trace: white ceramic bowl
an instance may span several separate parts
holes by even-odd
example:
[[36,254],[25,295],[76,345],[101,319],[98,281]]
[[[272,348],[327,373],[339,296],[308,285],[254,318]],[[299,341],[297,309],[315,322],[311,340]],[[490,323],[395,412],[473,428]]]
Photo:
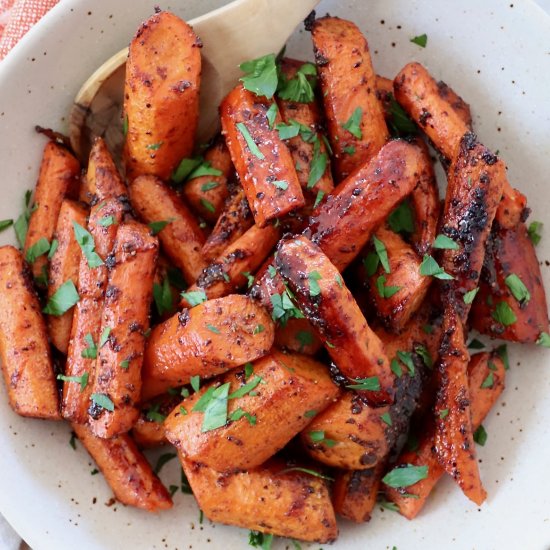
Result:
[[[550,197],[547,180],[550,173],[550,18],[529,0],[439,0],[325,0],[318,10],[354,20],[367,35],[377,71],[391,78],[408,60],[420,61],[459,92],[472,105],[476,130],[485,144],[499,150],[509,166],[510,180],[528,196],[533,218],[550,223]],[[341,535],[334,549],[479,549],[513,549],[548,550],[550,539],[550,477],[547,472],[550,455],[550,353],[539,348],[513,347],[506,391],[485,424],[490,436],[485,447],[478,449],[482,476],[490,497],[480,510],[465,498],[449,479],[441,481],[419,518],[410,522],[390,511],[377,510],[369,524],[356,526],[341,521]],[[199,522],[199,513],[192,497],[177,493],[173,510],[155,516],[119,505],[104,506],[112,494],[100,476],[90,476],[94,466],[79,443],[75,452],[69,445],[69,427],[64,424],[26,420],[11,413],[2,383],[0,395],[0,510],[35,550],[77,548],[81,550],[133,548],[138,549],[246,548],[247,531]],[[67,110],[82,81],[105,59],[128,43],[139,23],[152,12],[152,0],[62,0],[0,65],[0,219],[16,217],[21,209],[24,191],[35,184],[44,139],[33,132],[35,124],[66,131]],[[225,3],[221,0],[180,0],[161,5],[188,19]],[[292,56],[312,58],[309,34],[301,30],[292,37],[288,51]],[[179,469],[174,460],[160,472],[167,484],[179,482]],[[542,262],[550,256],[550,240],[546,235],[537,249]],[[409,38],[424,33],[429,35],[425,50],[409,42]],[[0,244],[14,241],[10,230],[0,234]],[[542,263],[546,287],[550,289],[549,268]]]

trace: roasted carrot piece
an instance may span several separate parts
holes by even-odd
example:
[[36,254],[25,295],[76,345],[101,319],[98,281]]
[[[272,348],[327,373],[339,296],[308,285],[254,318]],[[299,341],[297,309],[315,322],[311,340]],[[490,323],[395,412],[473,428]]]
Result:
[[275,345],[280,349],[290,352],[302,353],[308,355],[315,355],[323,345],[321,341],[307,319],[303,318],[290,318],[283,324],[277,327],[275,334]]
[[484,265],[481,273],[479,294],[473,304],[470,319],[473,327],[481,333],[511,341],[526,343],[535,343],[542,333],[549,333],[549,328],[546,297],[539,264],[533,244],[529,238],[525,224],[521,223],[517,227],[509,229],[494,227],[487,244]]
[[[315,99],[309,103],[302,103],[278,98],[277,104],[283,120],[286,124],[297,123],[307,130],[307,135],[302,131],[296,136],[286,140],[287,145],[294,161],[299,181],[309,205],[313,205],[319,191],[326,195],[334,189],[329,159],[329,153],[323,139],[321,128],[322,121],[320,107]],[[295,76],[297,71],[304,63],[293,59],[283,58],[281,62],[281,71],[285,78],[289,80]]]
[[217,139],[214,143],[206,152],[204,156],[205,163],[209,163],[210,168],[214,171],[219,171],[219,175],[212,174],[195,177],[190,176],[190,178],[183,186],[182,193],[188,203],[196,213],[209,222],[215,223],[223,210],[225,199],[229,196],[228,181],[234,171],[230,155],[225,143],[222,139]]
[[326,543],[336,539],[338,531],[326,481],[298,470],[295,464],[286,462],[279,458],[274,458],[255,469],[230,474],[217,472],[207,466],[186,460],[180,456],[183,467],[199,506],[207,518],[213,521],[299,540]]
[[[467,370],[469,356],[464,340],[464,329],[459,314],[446,308],[443,323],[443,334],[439,358],[436,369],[439,381],[439,387],[435,403],[436,421],[434,444],[439,462],[454,479],[468,498],[479,505],[486,499],[486,492],[481,482],[474,443],[470,407],[471,399],[469,393]],[[438,411],[447,411],[446,415],[437,414]]]
[[336,476],[333,488],[332,500],[334,507],[336,513],[345,518],[358,523],[366,522],[370,520],[372,511],[376,504],[382,475],[386,464],[382,462],[379,466],[365,470],[347,471],[341,471]]
[[[80,261],[80,248],[74,234],[73,221],[82,226],[86,226],[87,211],[84,207],[72,201],[64,200],[61,207],[53,242],[58,242],[57,248],[51,258],[48,277],[48,298],[49,300],[66,281],[71,280],[77,287]],[[48,315],[47,320],[48,331],[53,345],[64,354],[67,354],[72,325],[74,308],[73,307],[60,316]]]
[[[184,409],[175,408],[165,422],[166,437],[182,454],[186,459],[204,464],[218,471],[234,471],[248,469],[259,466],[281,449],[310,422],[308,411],[322,411],[339,395],[340,390],[332,381],[326,366],[308,357],[274,351],[253,364],[253,372],[247,378],[245,368],[227,373],[221,380],[221,385],[216,382],[181,402]],[[197,402],[206,400],[217,387],[220,391],[225,390],[228,420],[211,425],[206,410]]]
[[[143,400],[164,393],[169,389],[189,382],[192,376],[199,376],[203,379],[212,377],[265,355],[272,346],[274,337],[274,325],[269,315],[263,308],[247,297],[239,295],[231,295],[221,298],[207,301],[189,309],[185,309],[153,329],[146,345],[143,369]],[[202,291],[197,297],[204,299]]]
[[226,248],[246,232],[254,223],[252,215],[242,187],[239,186],[226,200],[222,211],[215,225],[207,239],[202,249],[202,254],[206,260],[211,261],[220,256]]
[[[71,155],[67,149],[50,140],[45,147],[34,197],[34,206],[29,220],[28,229],[23,249],[26,256],[30,248],[43,238],[51,242],[56,226],[62,202],[66,198],[71,198],[78,195],[78,187],[80,180],[80,166],[76,158]],[[43,254],[36,258],[32,265],[32,272],[35,278],[40,278],[47,270],[47,256]]]
[[[97,204],[92,209],[87,227],[94,240],[95,251],[105,264],[91,268],[85,255],[80,255],[78,278],[78,291],[80,298],[74,309],[73,318],[64,375],[79,379],[86,376],[89,383],[83,384],[67,381],[63,385],[62,408],[63,417],[73,422],[83,424],[88,422],[88,411],[94,378],[97,350],[101,329],[101,319],[108,276],[108,271],[105,262],[113,248],[118,227],[122,220],[125,207],[118,199],[113,198]],[[113,223],[105,224],[103,219]]]
[[[279,239],[281,233],[280,229],[271,224],[261,228],[255,224],[224,251],[222,255],[204,269],[193,286],[189,287],[188,292],[203,290],[209,300],[230,294],[243,287],[247,284],[247,276],[255,272],[260,267]],[[184,307],[190,306],[184,299],[180,305]]]
[[[419,271],[421,260],[412,248],[397,234],[382,226],[376,231],[375,236],[377,244],[382,243],[386,250],[390,271],[386,272],[384,266],[379,266],[375,273],[368,277],[368,284],[370,288],[370,298],[374,310],[387,328],[395,332],[401,331],[414,313],[421,305],[430,286],[431,281],[429,277],[422,276]],[[371,255],[377,253],[371,251]]]
[[0,305],[2,313],[0,317],[0,358],[10,404],[13,410],[19,415],[47,419],[60,419],[57,391],[46,326],[42,316],[38,299],[34,291],[31,276],[20,252],[11,246],[2,246],[0,250]]
[[[428,466],[428,477],[407,488],[397,489],[386,487],[385,491],[388,499],[396,504],[399,508],[400,513],[408,519],[412,519],[418,515],[432,490],[445,472],[439,463],[437,456],[434,452],[434,428],[433,421],[431,418],[422,432],[422,436],[417,449],[404,451],[397,460],[397,465]],[[470,409],[473,429],[478,428],[504,389],[505,370],[503,362],[496,353],[480,353],[473,357],[468,366],[468,379],[471,403]],[[484,383],[490,375],[492,384]],[[409,494],[417,495],[409,498]]]
[[320,249],[305,237],[281,240],[277,248],[276,267],[291,289],[302,312],[315,329],[341,374],[349,379],[349,384],[358,384],[353,380],[376,377],[375,390],[362,392],[370,404],[380,405],[393,402],[393,375],[383,346],[376,334],[371,330],[352,295],[345,285],[337,269]]
[[[424,131],[438,150],[449,163],[456,155],[461,138],[470,131],[470,126],[464,119],[463,110],[455,108],[457,101],[456,94],[450,95],[445,85],[439,86],[435,80],[420,63],[412,62],[405,66],[394,79],[394,93],[396,99],[412,118]],[[462,105],[464,102],[459,98],[458,104]]]
[[164,431],[164,420],[168,415],[181,401],[181,396],[178,390],[175,395],[169,394],[164,394],[142,405],[140,412],[140,416],[132,429],[131,436],[140,448],[148,448],[163,445],[167,442]]
[[464,299],[466,293],[474,291],[477,287],[485,253],[485,245],[490,233],[493,220],[502,195],[503,186],[506,179],[506,169],[504,163],[478,142],[474,134],[468,133],[461,139],[457,154],[449,169],[447,191],[441,225],[441,233],[454,241],[456,248],[448,248],[443,251],[441,264],[445,272],[453,278],[444,281],[442,296],[445,304],[459,313],[462,322],[466,322],[470,306]]
[[93,433],[100,437],[108,438],[129,431],[140,414],[137,405],[141,397],[141,372],[145,342],[144,332],[148,329],[153,280],[158,252],[158,240],[150,235],[147,227],[135,222],[126,222],[118,228],[114,249],[109,264],[109,275],[101,323],[101,330],[97,354],[96,372],[93,382],[89,423]]
[[239,85],[230,92],[222,102],[220,108],[222,131],[234,165],[243,187],[257,225],[263,227],[271,220],[282,217],[288,213],[304,206],[305,202],[292,157],[287,147],[280,138],[275,126],[282,121],[280,114],[276,115],[273,126],[268,121],[267,112],[272,103],[264,98],[259,97]]
[[529,213],[527,206],[527,200],[525,196],[516,189],[512,188],[508,181],[505,181],[503,188],[503,195],[496,212],[495,216],[495,220],[498,224],[500,228],[509,229],[515,229],[521,223],[525,221]]
[[205,261],[201,253],[201,249],[204,243],[204,236],[196,220],[186,206],[179,198],[174,191],[170,189],[159,179],[153,176],[142,176],[137,178],[130,183],[130,196],[133,208],[144,223],[168,222],[158,234],[164,253],[182,272],[184,277],[188,284],[193,284],[206,265]]
[[72,423],[72,428],[81,442],[98,466],[117,499],[124,504],[137,507],[150,512],[155,512],[172,508],[173,503],[170,495],[157,476],[130,436],[126,434],[122,434],[110,439],[105,439],[95,436],[87,426]]
[[315,21],[311,30],[316,62],[319,70],[320,82],[327,121],[328,134],[333,149],[337,181],[344,179],[360,166],[374,157],[387,141],[389,136],[382,107],[376,95],[376,76],[373,69],[367,41],[356,25],[351,22],[335,17],[326,16]]
[[131,43],[126,68],[124,114],[127,125],[127,132],[124,148],[124,159],[129,180],[141,174],[152,174],[167,181],[181,159],[191,156],[198,122],[199,96],[201,69],[200,40],[186,22],[169,12],[159,12],[142,24]]
[[117,198],[123,201],[127,200],[128,191],[126,186],[120,175],[118,170],[106,145],[104,140],[99,137],[95,137],[90,153],[86,181],[87,190],[86,193],[86,202],[93,204],[113,198]]

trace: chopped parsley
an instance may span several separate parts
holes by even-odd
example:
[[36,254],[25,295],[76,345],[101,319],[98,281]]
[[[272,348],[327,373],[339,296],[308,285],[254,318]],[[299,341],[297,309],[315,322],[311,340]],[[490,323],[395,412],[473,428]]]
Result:
[[321,178],[325,172],[327,165],[328,161],[328,157],[326,153],[320,151],[320,143],[317,139],[314,144],[313,155],[310,168],[310,172],[308,177],[307,188],[310,189],[316,185]]
[[30,209],[30,202],[32,193],[29,189],[25,193],[25,197],[24,199],[25,205],[23,213],[18,217],[14,224],[14,230],[16,234],[17,239],[21,248],[23,248],[25,244],[26,237],[28,230],[28,225],[31,215],[39,205],[35,205]]
[[359,390],[376,391],[380,391],[380,383],[378,377],[374,376],[375,377],[371,377],[360,379],[354,379],[355,384],[346,385],[346,388],[350,389]]
[[13,219],[6,219],[0,221],[0,232],[4,231],[4,230],[13,225]]
[[429,255],[424,255],[423,260],[420,266],[419,273],[423,276],[432,276],[438,279],[443,280],[451,280],[455,278],[451,275],[446,273],[443,268],[439,266],[435,259]]
[[309,286],[309,292],[311,297],[314,297],[320,295],[321,291],[318,281],[322,278],[318,271],[313,271],[308,274]]
[[507,302],[502,301],[496,304],[495,309],[491,314],[492,318],[499,323],[506,327],[511,325],[515,323],[517,319],[516,315]]
[[[282,100],[304,103],[311,103],[314,99],[314,88],[316,84],[317,70],[315,66],[311,63],[304,63],[296,72],[294,77],[288,80],[282,76],[278,86],[277,94]],[[308,76],[313,78],[309,79]]]
[[163,141],[156,143],[147,145],[146,148],[147,150],[151,150],[156,151],[162,146],[164,142]]
[[205,292],[203,290],[194,291],[186,292],[181,293],[182,298],[188,302],[191,307],[194,307],[206,301],[207,299]]
[[392,421],[391,416],[389,412],[384,412],[380,417],[384,423],[391,427],[392,425]]
[[494,377],[493,372],[490,372],[481,385],[480,388],[484,389],[488,388],[492,388],[494,384]]
[[49,299],[46,306],[43,310],[44,313],[55,316],[61,316],[76,304],[80,298],[76,288],[72,280],[68,280],[60,286],[57,290]]
[[173,296],[168,277],[166,277],[161,286],[157,283],[153,283],[153,296],[156,308],[159,316],[161,316],[165,313],[170,313],[173,309]]
[[109,327],[105,327],[100,336],[99,343],[99,348],[101,349],[107,342],[110,336],[111,332],[111,328]]
[[390,117],[388,124],[394,135],[398,136],[413,134],[417,133],[418,130],[416,125],[410,118],[402,107],[394,98],[393,94],[391,94],[388,109]]
[[289,290],[287,289],[281,294],[274,294],[270,297],[273,309],[272,310],[272,319],[284,326],[289,318],[302,318],[304,317],[301,311],[296,307],[292,301]]
[[408,201],[405,200],[396,208],[391,212],[388,218],[388,223],[392,231],[396,233],[414,233],[415,229],[414,220],[414,215],[411,207]]
[[376,286],[379,294],[382,298],[386,299],[390,298],[400,291],[402,287],[396,286],[385,286],[387,280],[385,276],[382,275],[377,278],[376,282]]
[[37,242],[28,248],[25,257],[26,261],[32,264],[36,261],[37,258],[49,252],[50,248],[50,243],[45,237],[41,237]]
[[200,188],[202,192],[207,192],[216,188],[220,186],[220,184],[219,182],[211,181],[201,185],[201,188]]
[[479,286],[469,291],[464,294],[463,299],[464,303],[468,305],[472,304],[479,290]]
[[537,344],[543,347],[550,348],[550,336],[547,332],[542,332],[539,336],[536,342],[536,344]]
[[441,249],[458,250],[460,246],[454,240],[443,234],[438,234],[433,244],[433,248],[437,249]]
[[92,393],[91,398],[92,402],[97,406],[103,409],[113,412],[114,410],[114,404],[112,400],[106,394],[100,393]]
[[89,376],[89,372],[85,372],[80,376],[67,376],[60,374],[57,375],[57,379],[66,382],[72,382],[80,384],[82,393],[88,384]]
[[239,68],[246,74],[240,80],[246,90],[250,91],[258,96],[263,96],[269,99],[273,97],[277,89],[278,83],[278,73],[276,63],[276,57],[273,53],[258,58],[240,63]]
[[310,440],[314,443],[319,444],[323,444],[327,447],[332,448],[338,443],[334,440],[325,438],[325,431],[310,431],[309,434]]
[[424,33],[424,34],[416,36],[410,39],[410,43],[411,42],[423,48],[425,48],[427,44],[427,40],[428,40],[427,34]]
[[176,218],[170,218],[170,219],[158,221],[150,222],[148,225],[151,231],[151,234],[154,236],[161,232],[167,225],[176,220],[174,219]]
[[484,446],[487,440],[488,436],[488,435],[483,425],[480,425],[475,431],[473,435],[473,438],[475,442],[481,446]]
[[155,474],[158,474],[164,465],[178,456],[177,455],[176,453],[166,453],[159,456],[159,457],[155,466],[154,469]]
[[159,412],[160,407],[160,403],[156,403],[147,410],[146,416],[147,420],[154,422],[161,423],[163,423],[166,418],[167,417]]
[[342,127],[350,132],[354,137],[358,139],[362,139],[362,132],[360,126],[362,114],[363,112],[361,107],[357,107],[354,111],[350,117],[342,126]]
[[87,346],[81,353],[82,358],[89,359],[97,359],[97,347],[94,342],[93,337],[91,333],[87,333],[84,338],[84,339],[87,344]]
[[261,160],[265,159],[264,154],[260,150],[250,134],[245,124],[241,122],[236,124],[237,128],[243,137],[249,149],[251,154]]
[[76,222],[72,221],[75,238],[88,262],[88,266],[91,268],[95,268],[103,265],[103,261],[95,251],[95,242],[93,237],[89,232]]
[[529,291],[523,282],[518,275],[512,273],[505,278],[505,284],[510,290],[515,299],[522,305],[526,305],[531,299],[531,295]]
[[397,356],[400,361],[407,367],[411,376],[414,376],[415,372],[415,367],[413,359],[412,354],[411,352],[399,351],[398,349],[397,354]]
[[272,184],[277,188],[283,190],[287,190],[288,188],[288,182],[284,180],[276,180],[269,182]]
[[314,208],[318,208],[317,207],[325,196],[325,192],[321,190],[319,190],[316,197],[314,204]]
[[407,463],[406,465],[398,466],[385,475],[382,481],[390,487],[395,488],[408,487],[428,477],[428,466],[415,466]]
[[542,237],[541,232],[544,223],[537,221],[533,221],[528,228],[528,236],[531,241],[535,246],[538,245]]
[[276,103],[272,103],[266,113],[266,117],[268,121],[269,127],[271,129],[273,129],[273,126],[278,112],[278,108]]

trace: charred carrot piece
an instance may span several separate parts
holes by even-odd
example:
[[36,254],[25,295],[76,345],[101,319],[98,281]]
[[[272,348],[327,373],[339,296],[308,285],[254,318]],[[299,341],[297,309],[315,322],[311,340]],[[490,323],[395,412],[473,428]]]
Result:
[[195,135],[198,123],[201,68],[200,40],[186,22],[169,12],[161,12],[155,14],[142,24],[130,45],[126,71],[124,103],[124,114],[127,126],[127,132],[124,148],[124,159],[129,180],[143,174],[152,174],[167,181],[181,159],[191,155],[195,142]]
[[228,181],[234,171],[230,155],[223,139],[217,139],[204,155],[204,160],[208,167],[209,174],[195,177],[191,174],[188,180],[184,185],[182,191],[184,197],[193,210],[206,220],[213,223],[217,221],[223,209],[225,200],[229,196]]
[[199,305],[175,315],[152,330],[146,346],[143,368],[143,400],[165,393],[168,389],[189,383],[191,377],[198,376],[202,379],[210,378],[265,355],[272,347],[274,336],[274,328],[272,320],[264,308],[245,296],[233,295],[200,303],[206,298],[202,292],[198,292],[194,297]]
[[[57,242],[57,247],[51,258],[48,277],[48,299],[50,299],[66,281],[71,280],[76,287],[78,283],[78,277],[80,261],[80,248],[75,236],[73,222],[77,223],[81,226],[85,226],[88,212],[85,208],[69,200],[64,200],[61,207],[53,242]],[[74,307],[59,316],[49,315],[47,319],[48,331],[53,345],[64,354],[67,354],[73,318]]]
[[467,369],[469,357],[464,340],[464,331],[461,319],[457,313],[447,309],[444,315],[443,334],[437,370],[439,385],[434,411],[446,411],[446,415],[436,414],[434,444],[439,462],[448,474],[452,476],[467,497],[479,505],[486,499],[486,492],[481,482],[473,437]]
[[[54,233],[62,203],[65,198],[71,198],[78,195],[78,186],[80,182],[80,165],[76,158],[64,147],[50,140],[45,147],[34,197],[34,204],[29,221],[26,237],[23,249],[26,256],[29,260],[28,251],[42,239],[47,240],[50,244]],[[40,278],[47,270],[47,257],[45,253],[32,260],[32,271],[35,278]]]
[[[63,383],[62,410],[63,417],[73,422],[82,424],[87,423],[93,382],[95,377],[95,366],[97,354],[97,345],[100,339],[101,321],[108,275],[106,261],[113,248],[118,226],[122,220],[125,206],[117,199],[111,199],[93,206],[87,228],[94,240],[95,250],[103,264],[90,266],[87,258],[81,254],[78,275],[78,291],[80,298],[74,309],[73,318],[65,368],[65,375],[74,379]],[[87,384],[81,384],[73,381],[87,379]]]
[[516,227],[509,229],[498,226],[494,226],[486,247],[485,261],[480,280],[479,292],[473,305],[470,320],[473,327],[481,333],[511,341],[526,343],[536,343],[542,333],[549,333],[547,302],[540,267],[533,244],[528,235],[525,224],[521,223]]
[[282,122],[281,116],[277,113],[272,127],[268,121],[267,112],[272,103],[264,98],[260,98],[240,85],[230,92],[222,102],[220,109],[222,129],[232,160],[245,192],[256,223],[261,227],[265,226],[269,221],[282,217],[288,213],[304,206],[305,202],[292,157],[287,147],[280,138],[276,125]]
[[73,423],[72,428],[81,442],[98,466],[117,499],[124,504],[136,507],[151,512],[157,512],[163,510],[170,509],[173,505],[170,495],[157,476],[130,436],[126,434],[122,434],[110,439],[105,439],[95,436],[87,426]]
[[204,243],[204,236],[196,220],[185,204],[181,201],[174,191],[170,189],[159,179],[153,176],[142,176],[137,178],[130,183],[130,196],[133,207],[140,218],[147,224],[162,222],[162,227],[159,231],[158,236],[164,253],[182,272],[184,277],[188,284],[193,284],[202,271],[206,267],[206,263],[201,253],[201,249]]
[[296,297],[296,301],[302,312],[315,329],[342,375],[348,379],[350,385],[362,383],[357,381],[372,377],[373,388],[361,392],[370,403],[379,406],[393,401],[393,376],[383,345],[375,333],[371,330],[351,293],[347,288],[338,270],[323,253],[320,248],[303,236],[297,238],[281,240],[277,248],[276,267]]
[[0,317],[0,358],[10,404],[13,410],[19,415],[49,419],[59,419],[58,397],[46,326],[42,316],[37,296],[34,291],[31,277],[21,253],[11,246],[2,246],[0,250],[0,306],[2,313]]
[[98,137],[94,139],[92,148],[90,152],[86,182],[87,189],[86,194],[86,202],[96,204],[108,199],[117,198],[123,202],[127,201],[128,190],[120,175],[118,170],[106,145],[102,138]]
[[[309,357],[273,351],[271,354],[253,363],[251,374],[247,378],[245,369],[229,372],[221,379],[221,385],[215,382],[181,402],[182,410],[177,406],[165,421],[166,436],[178,449],[186,459],[204,464],[218,471],[235,471],[258,467],[282,448],[310,422],[308,411],[322,411],[339,395],[340,390],[332,381],[325,366]],[[212,423],[198,400],[204,402],[216,390],[227,395],[227,422]]]
[[[280,228],[270,224],[263,228],[254,225],[245,233],[225,250],[221,256],[207,266],[198,278],[195,284],[188,288],[188,292],[204,291],[208,299],[218,298],[232,293],[247,285],[248,277],[258,269],[272,250],[279,239],[281,233]],[[191,305],[184,299],[180,304],[183,308]]]
[[383,463],[376,467],[364,470],[348,471],[342,471],[337,474],[335,480],[332,497],[335,512],[341,516],[357,523],[362,523],[370,520],[372,511],[376,505],[381,479],[386,465]]
[[521,223],[525,221],[529,213],[527,206],[527,200],[525,196],[516,189],[512,188],[508,181],[505,181],[503,188],[503,195],[496,212],[494,221],[498,222],[500,228],[509,229],[515,229]]
[[299,470],[295,463],[286,462],[276,457],[256,469],[228,474],[222,474],[204,465],[185,460],[180,456],[184,470],[200,508],[211,521],[237,526],[252,530],[300,540],[324,543],[334,541],[339,533],[326,481]]
[[215,225],[202,248],[202,254],[206,260],[211,261],[220,256],[226,248],[245,233],[254,223],[252,215],[242,187],[239,186],[226,200],[222,211]]
[[420,63],[414,62],[406,65],[394,79],[394,93],[396,99],[416,123],[420,126],[443,156],[450,163],[456,155],[461,138],[470,131],[470,126],[464,119],[463,110],[457,109],[452,105],[464,103],[460,98],[456,99],[456,94],[450,95],[447,88],[442,84],[441,89],[435,80]]
[[469,300],[465,299],[465,294],[476,290],[485,254],[485,247],[502,193],[503,186],[506,179],[506,169],[504,163],[477,141],[475,134],[468,133],[461,140],[457,155],[449,170],[447,191],[441,225],[441,233],[452,240],[456,244],[444,250],[442,256],[442,268],[453,279],[444,281],[442,295],[445,304],[459,313],[462,323],[466,321],[470,307]]
[[[437,456],[434,452],[434,431],[433,420],[430,420],[425,428],[417,449],[404,451],[400,456],[396,466],[408,464],[415,466],[428,466],[428,477],[418,482],[412,486],[400,489],[392,488],[386,486],[385,491],[388,499],[396,504],[399,508],[400,513],[410,520],[416,517],[423,507],[432,490],[445,472],[444,468],[439,464]],[[498,354],[480,353],[473,357],[468,366],[468,378],[471,407],[472,428],[477,429],[490,411],[504,389],[505,371],[504,365]],[[490,385],[486,382],[490,376]],[[416,497],[409,497],[410,493]]]
[[334,153],[335,168],[338,182],[347,177],[357,168],[374,157],[386,142],[389,137],[382,107],[376,95],[376,75],[373,68],[367,41],[356,25],[351,22],[335,17],[327,16],[314,21],[311,30],[316,62],[319,70],[320,82],[327,121],[328,134]]
[[137,405],[141,397],[141,372],[145,342],[144,332],[148,329],[153,280],[158,252],[158,240],[150,235],[148,228],[136,222],[127,222],[119,227],[112,256],[108,262],[109,274],[101,323],[101,331],[97,349],[96,374],[93,381],[89,422],[92,432],[99,437],[108,438],[129,431],[140,414]]
[[[321,132],[321,125],[322,121],[320,107],[315,99],[309,103],[302,103],[278,98],[277,104],[283,120],[286,125],[293,125],[301,130],[296,136],[289,138],[286,142],[295,164],[296,170],[300,184],[310,207],[314,204],[319,191],[325,195],[331,192],[334,187],[331,170],[328,151]],[[285,78],[289,80],[293,78],[304,62],[288,58],[284,58],[281,62],[281,71]]]
[[133,439],[140,448],[158,447],[167,443],[164,430],[164,420],[177,405],[179,404],[182,398],[178,390],[174,395],[168,393],[160,396],[148,402],[142,404],[140,412],[140,416],[132,429],[131,435]]

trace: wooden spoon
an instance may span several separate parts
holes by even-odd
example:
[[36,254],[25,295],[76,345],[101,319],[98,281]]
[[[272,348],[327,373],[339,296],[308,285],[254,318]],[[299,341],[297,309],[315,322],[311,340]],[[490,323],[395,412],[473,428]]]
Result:
[[[203,42],[202,59],[201,106],[198,141],[205,141],[212,137],[218,126],[218,107],[222,99],[237,82],[241,72],[238,65],[244,61],[279,51],[297,26],[307,17],[319,0],[236,0],[189,22]],[[69,127],[71,145],[81,160],[86,163],[94,136],[102,136],[116,158],[120,158],[124,137],[122,127],[122,109],[126,59],[128,55],[128,47],[110,58],[89,77],[76,96],[70,115]]]

